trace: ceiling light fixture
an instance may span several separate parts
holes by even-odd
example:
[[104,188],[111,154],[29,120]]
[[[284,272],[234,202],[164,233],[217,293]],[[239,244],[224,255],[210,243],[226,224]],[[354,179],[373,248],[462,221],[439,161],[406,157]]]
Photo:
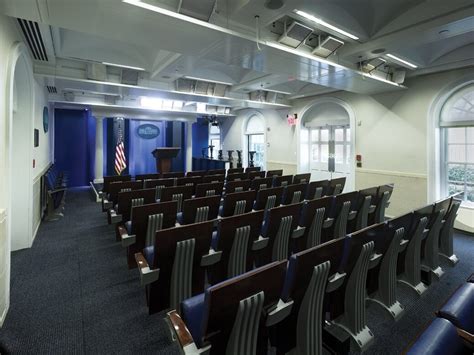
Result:
[[328,28],[354,40],[358,40],[360,38],[356,36],[335,26],[330,24],[325,21],[318,18],[310,14],[300,10],[295,9],[294,12],[298,15],[318,24]]
[[102,62],[102,64],[110,66],[113,66],[123,68],[135,70],[141,71],[145,71],[146,69],[139,67],[130,66],[107,62]]
[[418,66],[405,60],[398,57],[394,55],[390,54],[386,54],[387,56],[388,57],[403,64],[404,64],[409,67],[414,69],[418,68]]
[[187,79],[200,81],[219,84],[230,86],[231,86],[234,84],[229,82],[218,81],[207,79],[197,77],[189,76],[182,76],[182,78]]

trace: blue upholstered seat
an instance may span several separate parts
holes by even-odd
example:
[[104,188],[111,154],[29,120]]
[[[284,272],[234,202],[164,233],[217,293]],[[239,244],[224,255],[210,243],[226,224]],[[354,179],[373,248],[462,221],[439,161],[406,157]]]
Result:
[[132,230],[132,225],[131,221],[127,221],[125,224],[125,228],[126,228],[128,234],[130,235]]
[[204,311],[205,293],[202,293],[195,296],[185,300],[181,304],[182,316],[197,346],[200,347],[202,346],[202,339],[203,323]]
[[213,231],[212,235],[211,246],[214,250],[217,250],[218,234],[218,232],[217,231]]
[[143,253],[149,265],[151,266],[153,265],[154,257],[154,246],[147,246],[143,251]]
[[438,315],[452,322],[455,326],[464,330],[470,333],[474,333],[474,283],[469,283],[464,284],[453,294],[445,305],[439,310]]
[[179,212],[178,211],[177,216],[176,218],[178,223],[182,225],[184,221],[183,216],[183,212]]
[[433,355],[443,355],[448,354],[452,355],[465,354],[471,354],[467,348],[463,343],[461,339],[457,334],[456,328],[452,323],[445,319],[441,318],[436,318],[420,336],[413,345],[407,352],[407,354],[414,355],[428,354]]

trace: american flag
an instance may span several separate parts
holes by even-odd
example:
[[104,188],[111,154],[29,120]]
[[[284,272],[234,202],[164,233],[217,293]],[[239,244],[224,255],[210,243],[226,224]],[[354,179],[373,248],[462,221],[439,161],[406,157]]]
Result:
[[116,146],[115,157],[115,171],[116,171],[119,176],[127,166],[126,163],[126,159],[124,151],[123,135],[123,131],[121,126],[121,122],[119,120],[118,127],[118,137]]

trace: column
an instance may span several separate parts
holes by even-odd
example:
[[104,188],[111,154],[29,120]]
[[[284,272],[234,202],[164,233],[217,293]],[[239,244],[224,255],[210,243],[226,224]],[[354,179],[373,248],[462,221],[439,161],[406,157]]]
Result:
[[96,135],[95,146],[96,144],[95,151],[95,170],[94,183],[103,183],[103,117],[95,117],[96,121]]
[[193,123],[194,122],[190,121],[186,123],[186,152],[185,156],[186,162],[186,171],[192,171],[192,127]]

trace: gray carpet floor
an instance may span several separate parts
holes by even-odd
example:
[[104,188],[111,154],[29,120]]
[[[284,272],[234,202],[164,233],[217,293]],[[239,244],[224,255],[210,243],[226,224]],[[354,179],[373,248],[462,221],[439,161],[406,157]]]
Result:
[[[137,353],[178,354],[178,349],[172,341],[162,313],[151,316],[147,314],[144,291],[139,285],[137,270],[127,271],[125,252],[115,238],[113,227],[107,224],[105,215],[100,212],[100,205],[92,201],[88,188],[68,191],[65,217],[58,221],[42,223],[32,248],[12,253],[11,306],[3,327],[0,331],[0,343],[14,354],[108,354]],[[474,270],[474,237],[457,233],[455,239],[455,251],[461,261],[454,267],[444,265],[446,273],[442,279],[433,285],[425,295],[419,297],[411,290],[401,285],[398,289],[399,299],[406,309],[405,315],[396,323],[376,304],[368,304],[368,324],[377,339],[367,353],[376,354],[399,354],[433,317],[434,313],[449,296]]]

